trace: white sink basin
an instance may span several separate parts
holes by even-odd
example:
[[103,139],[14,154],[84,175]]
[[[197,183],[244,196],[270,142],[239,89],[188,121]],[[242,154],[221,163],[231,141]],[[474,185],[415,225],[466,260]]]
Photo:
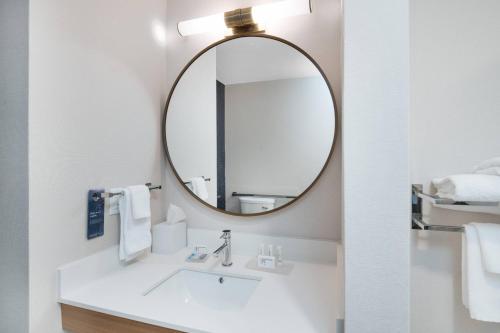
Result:
[[244,308],[257,286],[261,278],[257,277],[233,275],[187,269],[181,269],[170,275],[153,286],[144,293],[144,296],[159,296],[166,297],[171,301],[181,304],[197,304],[218,310],[231,311],[236,311]]

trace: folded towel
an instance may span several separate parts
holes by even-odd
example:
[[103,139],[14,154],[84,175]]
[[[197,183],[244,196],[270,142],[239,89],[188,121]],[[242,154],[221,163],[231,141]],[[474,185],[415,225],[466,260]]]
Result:
[[127,187],[131,195],[132,208],[133,218],[136,219],[148,218],[151,217],[150,200],[150,192],[148,187],[144,185],[138,185],[134,186]]
[[474,169],[474,173],[479,174],[493,175],[500,176],[500,157],[495,157],[497,158],[492,158],[484,161],[477,165]]
[[135,258],[145,250],[151,247],[152,242],[151,231],[151,220],[149,217],[140,219],[134,219],[132,212],[132,202],[130,190],[127,188],[122,190],[123,194],[120,198],[119,202],[120,218],[120,237],[119,256],[121,260],[129,261]]
[[471,223],[477,230],[480,246],[483,264],[485,270],[491,273],[500,274],[500,224],[482,223]]
[[465,232],[462,238],[463,253],[462,260],[462,299],[464,304],[469,310],[472,319],[494,322],[500,322],[500,275],[487,272],[483,265],[480,243],[476,225],[465,225]]
[[482,170],[493,168],[500,168],[500,157],[496,157],[484,161],[479,164],[474,168],[474,172],[477,173]]
[[173,204],[170,204],[168,209],[166,223],[171,225],[182,221],[186,219],[186,216],[183,210],[179,207]]
[[443,178],[433,180],[432,183],[436,187],[438,196],[458,201],[471,201],[494,202],[500,201],[500,177],[491,175],[473,174],[465,174],[461,175],[455,175]]
[[203,200],[207,200],[208,198],[208,193],[205,180],[203,177],[195,177],[190,179],[190,183],[191,183],[194,194],[196,194],[199,198]]
[[474,172],[477,174],[482,174],[489,175],[500,176],[500,167],[489,167],[491,168],[481,169]]

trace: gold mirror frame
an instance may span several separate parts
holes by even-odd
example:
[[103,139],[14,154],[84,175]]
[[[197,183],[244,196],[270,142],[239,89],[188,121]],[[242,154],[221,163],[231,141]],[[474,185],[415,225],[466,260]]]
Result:
[[[339,129],[339,123],[337,105],[332,87],[324,72],[316,61],[305,51],[293,43],[279,37],[260,33],[246,33],[227,37],[212,44],[201,51],[193,58],[189,62],[182,70],[176,79],[169,93],[162,119],[162,128],[163,144],[167,159],[173,171],[175,176],[183,188],[193,197],[205,206],[215,211],[229,215],[243,217],[252,217],[270,214],[286,208],[297,202],[309,192],[319,180],[326,169],[333,155],[334,149],[337,141]],[[302,193],[292,200],[283,205],[268,211],[256,213],[248,214],[237,213],[223,210],[213,206],[196,196],[183,181],[179,175],[174,165],[169,153],[166,132],[166,124],[168,113],[168,109],[171,99],[179,81],[190,66],[199,58],[209,50],[219,45],[232,40],[247,37],[254,37],[271,39],[285,44],[293,48],[298,51],[308,59],[317,69],[326,83],[331,96],[334,109],[334,119],[335,123],[334,132],[334,136],[328,157],[321,170],[313,181]]]

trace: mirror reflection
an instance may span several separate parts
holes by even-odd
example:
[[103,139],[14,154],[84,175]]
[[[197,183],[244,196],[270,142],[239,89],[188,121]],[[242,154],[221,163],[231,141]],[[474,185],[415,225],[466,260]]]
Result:
[[327,83],[316,66],[301,52],[286,43],[271,38],[255,37],[241,37],[223,42],[205,52],[190,64],[178,81],[171,95],[167,109],[165,126],[167,154],[172,167],[178,178],[192,194],[207,205],[229,213],[248,215],[262,214],[279,208],[296,199],[309,189],[321,173],[328,159],[333,146],[335,130],[335,111],[332,95]]

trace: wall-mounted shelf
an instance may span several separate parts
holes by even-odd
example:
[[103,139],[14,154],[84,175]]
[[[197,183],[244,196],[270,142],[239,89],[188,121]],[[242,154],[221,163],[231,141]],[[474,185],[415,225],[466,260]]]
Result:
[[500,205],[497,204],[493,205],[489,205],[492,203],[488,203],[490,204],[482,206],[474,205],[449,205],[435,204],[434,206],[438,208],[440,208],[457,211],[463,212],[476,213],[489,214],[496,215],[500,215]]
[[451,226],[432,224],[426,222],[423,218],[422,205],[422,201],[425,200],[430,202],[438,207],[459,210],[479,212],[489,212],[488,209],[495,210],[499,208],[499,202],[487,202],[475,201],[459,202],[449,199],[443,198],[433,195],[427,194],[423,192],[423,186],[420,184],[412,184],[412,214],[411,221],[412,229],[417,230],[445,231],[456,232],[463,232],[464,228],[461,226]]
[[423,186],[420,184],[413,184],[412,187],[412,192],[415,192],[417,196],[430,202],[437,205],[441,205],[464,206],[477,206],[484,207],[493,206],[497,206],[500,204],[497,202],[493,202],[471,201],[456,201],[449,199],[445,198],[441,198],[435,195],[427,194],[423,192]]

